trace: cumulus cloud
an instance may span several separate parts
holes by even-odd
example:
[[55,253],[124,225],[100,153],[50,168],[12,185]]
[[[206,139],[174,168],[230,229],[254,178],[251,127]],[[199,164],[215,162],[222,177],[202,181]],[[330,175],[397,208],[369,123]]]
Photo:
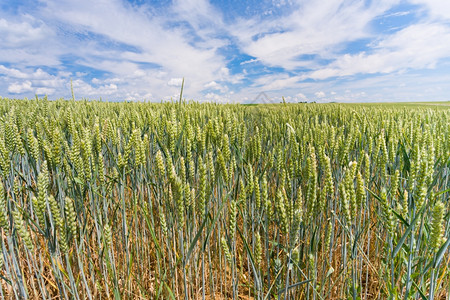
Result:
[[321,91],[319,91],[313,94],[318,98],[324,98],[326,96],[325,92]]
[[104,95],[108,96],[113,95],[117,92],[118,88],[116,84],[107,84],[96,87],[94,87],[88,83],[82,80],[79,79],[72,82],[74,90],[76,90],[78,95],[79,94],[90,96],[95,96]]
[[41,21],[37,20],[29,15],[25,15],[23,20],[13,21],[2,18],[0,18],[0,40],[3,48],[12,48],[23,47],[28,45],[33,44],[37,41],[41,41],[44,40],[54,33],[53,31]]
[[167,84],[170,86],[181,87],[183,79],[184,78],[171,78],[168,82]]
[[39,68],[37,69],[32,69],[28,68],[24,70],[20,70],[15,68],[10,68],[0,65],[0,76],[4,76],[4,81],[8,84],[7,91],[13,94],[21,94],[31,92],[41,95],[43,94],[52,95],[60,88],[69,81],[69,79],[65,79],[59,76],[52,75]]
[[55,91],[56,90],[52,88],[48,88],[42,87],[41,88],[37,88],[36,90],[36,94],[39,95],[52,95]]
[[32,66],[41,65],[54,66],[60,63],[58,56],[64,52],[60,48],[64,46],[57,41],[54,30],[43,21],[29,14],[18,15],[2,17],[0,13],[0,62],[5,62],[23,65],[24,66]]
[[21,94],[21,93],[33,91],[32,85],[31,81],[28,80],[21,83],[14,83],[8,86],[8,92],[12,93],[13,94]]
[[297,93],[295,96],[295,98],[299,101],[306,101],[308,100],[306,96],[302,93]]
[[0,74],[2,74],[12,78],[19,78],[24,79],[29,77],[30,76],[26,73],[16,69],[12,68],[8,68],[2,65],[0,65]]
[[229,90],[228,87],[218,83],[216,81],[212,81],[204,85],[204,88],[208,90],[211,90],[220,91],[222,94],[227,92]]
[[214,81],[212,81],[204,85],[205,88],[211,88],[213,89],[217,87],[219,85]]

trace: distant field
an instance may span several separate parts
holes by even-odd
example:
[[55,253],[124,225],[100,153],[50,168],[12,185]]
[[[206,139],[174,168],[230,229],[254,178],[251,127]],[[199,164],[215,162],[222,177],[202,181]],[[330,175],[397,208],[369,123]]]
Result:
[[446,109],[450,108],[450,102],[390,102],[382,103],[384,102],[374,103],[341,103],[334,102],[330,103],[297,103],[299,104],[292,103],[288,103],[284,104],[280,103],[274,104],[259,104],[255,103],[249,104],[243,104],[243,106],[260,106],[269,105],[267,106],[274,105],[276,106],[281,105],[316,105],[314,104],[323,105],[337,105],[357,107],[369,107],[392,108],[413,108],[440,107]]
[[13,100],[2,98],[0,103],[0,224],[2,233],[0,263],[1,297],[11,299],[291,299],[447,299],[450,292],[449,250],[450,238],[450,102],[412,103],[226,105],[190,103],[113,103],[81,101]]
[[424,107],[431,107],[436,106],[445,108],[449,108],[450,106],[450,101],[446,102],[404,102],[384,103],[359,103],[354,105],[373,107],[375,106],[390,107],[415,107],[419,108]]

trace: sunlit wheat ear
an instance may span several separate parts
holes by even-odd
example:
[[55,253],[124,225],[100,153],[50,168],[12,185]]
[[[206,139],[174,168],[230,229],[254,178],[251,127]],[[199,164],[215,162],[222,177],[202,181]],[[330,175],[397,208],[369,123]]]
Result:
[[209,151],[208,154],[206,162],[208,171],[209,171],[210,177],[210,181],[213,182],[215,181],[216,176],[215,172],[214,159],[212,151]]
[[171,158],[169,154],[166,158],[167,173],[169,180],[171,183],[175,181],[177,177],[177,175],[175,167],[172,160],[172,156]]
[[403,217],[403,218],[407,219],[409,209],[408,196],[408,192],[405,188],[403,195],[403,197],[401,205],[401,213]]
[[255,262],[258,267],[261,264],[262,260],[262,256],[263,250],[261,241],[261,237],[258,231],[254,234],[255,250]]
[[37,181],[38,193],[37,197],[37,201],[35,201],[36,207],[36,214],[38,217],[39,222],[41,226],[41,227],[45,226],[45,217],[47,202],[47,190],[49,182],[48,175],[46,167],[46,163],[45,160],[42,164],[43,167],[41,173],[39,173]]
[[221,241],[221,246],[224,253],[224,255],[227,261],[231,266],[232,263],[232,256],[227,242],[224,236],[223,238],[222,236]]
[[64,224],[61,224],[60,227],[59,235],[59,239],[60,251],[63,253],[67,253],[69,249],[69,246],[67,240],[68,239],[67,236],[66,227],[65,229]]
[[100,126],[98,118],[96,118],[93,131],[94,141],[95,151],[98,155],[101,151],[102,143],[101,133],[100,130]]
[[248,169],[246,179],[247,184],[246,189],[246,193],[247,195],[251,195],[253,192],[253,187],[254,189],[253,183],[254,185],[254,179],[252,167],[249,164],[247,171]]
[[351,219],[350,208],[349,202],[346,190],[344,183],[341,183],[339,186],[339,197],[341,200],[342,210],[342,214],[344,218],[345,216],[345,221],[347,224],[351,223]]
[[391,192],[390,190],[391,198],[394,201],[398,200],[397,199],[397,193],[400,177],[400,171],[397,169],[394,174],[395,175],[391,177]]
[[185,210],[188,211],[191,209],[192,205],[192,199],[194,199],[190,196],[192,196],[191,191],[190,185],[188,182],[184,184],[184,200]]
[[103,156],[101,152],[99,152],[98,157],[98,167],[97,165],[98,173],[98,177],[100,185],[104,184],[105,182],[105,169],[104,160]]
[[65,201],[65,208],[64,206],[66,220],[69,231],[72,237],[75,237],[77,233],[77,222],[76,217],[77,217],[74,203],[72,199],[66,196]]
[[201,216],[205,213],[206,192],[207,184],[206,179],[207,181],[206,174],[206,168],[201,157],[201,155],[198,159],[199,171],[199,186],[198,191],[199,189],[198,203],[198,207],[197,205],[198,210],[197,214]]
[[324,239],[324,253],[327,253],[328,255],[328,252],[330,249],[332,233],[332,225],[331,220],[329,220],[326,229],[327,227],[326,233]]
[[326,184],[326,189],[328,194],[333,195],[334,191],[334,184],[331,165],[330,159],[329,157],[325,155],[325,162]]
[[12,211],[13,220],[14,222],[14,226],[18,234],[22,239],[27,248],[31,251],[35,248],[34,247],[29,231],[27,230],[27,226],[22,217],[22,215],[18,208],[16,207],[17,208]]
[[166,221],[166,218],[163,210],[162,207],[161,207],[159,211],[160,227],[161,225],[162,232],[164,236],[167,236],[168,234],[168,229]]
[[18,143],[18,135],[14,127],[14,121],[10,118],[8,122],[5,122],[4,126],[5,136],[5,140],[6,146],[9,151],[9,152],[13,152],[15,150]]
[[53,195],[49,195],[48,200],[50,208],[52,218],[54,226],[60,229],[60,226],[62,222],[62,219],[60,213],[60,209],[58,204]]
[[105,223],[103,229],[103,236],[105,244],[108,248],[111,247],[112,243],[112,231],[111,226],[107,223]]
[[159,150],[158,150],[155,156],[157,170],[160,176],[163,177],[164,177],[165,173],[165,168],[164,161],[162,156],[162,152]]
[[280,223],[280,227],[283,233],[287,233],[288,218],[285,206],[284,194],[281,188],[277,190],[276,199],[276,206],[278,218]]
[[385,138],[385,132],[383,128],[379,137],[379,142],[381,151],[380,160],[380,167],[382,171],[382,174],[385,178],[386,174],[386,165],[388,161],[388,153]]
[[11,164],[10,166],[9,155],[9,150],[6,148],[4,139],[1,136],[0,139],[0,166],[3,172],[3,174],[9,174],[10,172]]
[[225,161],[229,161],[230,159],[231,154],[230,152],[229,139],[227,134],[224,134],[222,139],[223,155]]
[[186,182],[187,175],[186,172],[186,164],[185,160],[183,156],[180,156],[179,159],[179,169],[178,173],[180,178],[183,185],[183,187]]
[[364,187],[364,180],[362,175],[358,170],[356,181],[356,199],[358,210],[366,204],[366,193]]
[[136,144],[135,147],[136,156],[135,161],[136,167],[140,166],[145,164],[146,160],[145,153],[145,149],[144,142],[140,137],[140,135],[138,135],[135,144]]
[[394,218],[390,204],[387,198],[386,191],[384,187],[381,191],[380,198],[382,213],[383,220],[386,228],[389,233],[393,235],[394,227]]
[[173,184],[172,183],[173,189],[173,195],[174,195],[177,207],[177,219],[180,227],[182,228],[184,223],[184,213],[185,207],[183,195],[183,185],[180,178],[176,176],[176,178]]
[[226,166],[225,159],[220,149],[218,149],[217,152],[217,161],[218,161],[221,174],[222,178],[223,178],[224,182],[228,182],[228,171]]
[[444,234],[445,230],[444,225],[444,218],[445,208],[444,204],[440,201],[436,201],[432,211],[432,218],[430,238],[430,245],[431,249],[437,251],[444,241]]
[[45,160],[46,159],[48,163],[51,163],[53,160],[53,153],[51,148],[50,141],[46,140],[43,140],[43,145],[42,147],[44,151]]
[[268,193],[268,185],[267,180],[264,175],[262,182],[261,201],[263,203],[266,214],[270,220],[271,217],[273,213],[272,210],[272,203],[269,198]]
[[417,191],[417,195],[415,203],[416,209],[418,211],[420,210],[425,203],[426,199],[427,190],[425,186],[423,186]]
[[32,158],[37,161],[39,157],[39,146],[37,138],[34,135],[32,130],[28,128],[27,133],[27,138],[28,144],[30,148],[30,153]]

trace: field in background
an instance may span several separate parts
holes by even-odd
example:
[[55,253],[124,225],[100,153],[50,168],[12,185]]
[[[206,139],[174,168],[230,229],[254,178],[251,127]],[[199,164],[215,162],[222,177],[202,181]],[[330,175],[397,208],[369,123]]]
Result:
[[450,202],[450,112],[448,103],[350,104],[289,104],[245,106],[189,103],[109,103],[81,101],[14,100],[0,99],[0,224],[2,233],[0,263],[1,298],[23,299],[111,299],[438,299],[447,299],[450,292]]

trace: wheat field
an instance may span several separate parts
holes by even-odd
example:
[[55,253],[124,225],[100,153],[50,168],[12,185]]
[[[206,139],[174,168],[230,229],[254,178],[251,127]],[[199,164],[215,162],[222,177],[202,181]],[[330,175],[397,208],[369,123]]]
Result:
[[223,105],[181,101],[169,103],[111,103],[81,100],[22,100],[1,98],[0,103],[0,204],[1,247],[0,264],[1,298],[9,299],[450,299],[450,182],[450,108],[444,105],[354,104],[329,104]]

